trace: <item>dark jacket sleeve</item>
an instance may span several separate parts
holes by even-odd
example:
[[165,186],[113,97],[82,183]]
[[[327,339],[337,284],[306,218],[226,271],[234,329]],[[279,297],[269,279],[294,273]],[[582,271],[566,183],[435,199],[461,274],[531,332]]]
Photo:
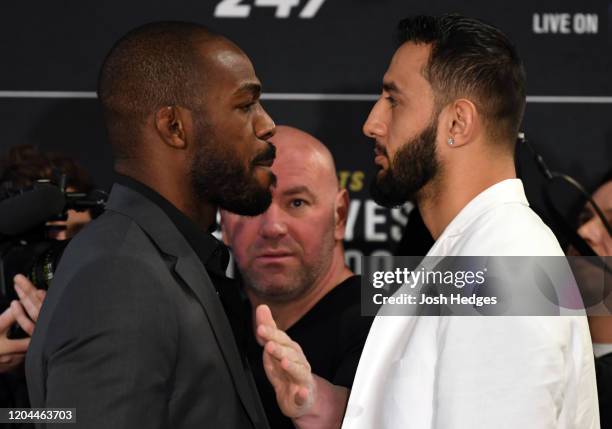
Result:
[[177,324],[172,300],[164,295],[167,288],[179,285],[161,285],[159,268],[137,259],[120,255],[97,260],[87,265],[73,276],[63,290],[50,321],[43,348],[43,360],[46,365],[46,384],[45,407],[65,407],[76,408],[76,425],[70,427],[92,429],[165,428],[167,420],[167,412],[177,348]]

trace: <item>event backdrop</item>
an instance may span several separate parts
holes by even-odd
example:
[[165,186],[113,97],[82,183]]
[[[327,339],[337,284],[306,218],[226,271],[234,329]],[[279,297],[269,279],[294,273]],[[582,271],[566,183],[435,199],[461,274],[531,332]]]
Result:
[[[553,170],[568,173],[592,188],[612,166],[612,86],[610,82],[612,33],[612,3],[604,1],[541,1],[521,2],[393,0],[222,0],[165,1],[37,2],[24,0],[3,5],[0,30],[3,65],[0,69],[0,151],[5,152],[12,144],[29,143],[73,155],[92,173],[98,185],[107,189],[112,181],[111,158],[95,93],[97,71],[105,54],[119,37],[133,27],[155,20],[186,20],[202,23],[234,40],[251,57],[264,87],[264,106],[278,124],[294,125],[315,135],[327,144],[336,158],[341,182],[349,189],[352,200],[347,233],[349,256],[354,263],[360,254],[392,250],[400,238],[410,207],[390,211],[376,206],[368,197],[368,184],[373,173],[372,142],[362,135],[361,127],[380,90],[381,79],[392,53],[395,24],[404,16],[417,13],[438,14],[456,12],[486,20],[504,30],[516,44],[525,62],[528,76],[528,104],[523,130]],[[552,190],[553,200],[566,214],[575,195],[559,185],[546,186],[527,152],[519,148],[519,169],[527,184],[528,197],[536,209],[548,220],[542,196]]]

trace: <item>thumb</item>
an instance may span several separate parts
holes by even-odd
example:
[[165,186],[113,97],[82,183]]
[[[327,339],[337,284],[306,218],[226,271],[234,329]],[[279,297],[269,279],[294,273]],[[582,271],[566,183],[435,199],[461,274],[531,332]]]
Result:
[[272,316],[270,308],[267,305],[263,304],[257,307],[256,312],[256,323],[258,326],[263,324],[264,325],[269,326],[276,329],[276,324]]
[[264,338],[259,334],[261,325],[265,327],[270,330],[276,330],[276,324],[272,316],[270,308],[267,305],[263,304],[256,307],[256,334],[258,343],[263,346],[268,339]]

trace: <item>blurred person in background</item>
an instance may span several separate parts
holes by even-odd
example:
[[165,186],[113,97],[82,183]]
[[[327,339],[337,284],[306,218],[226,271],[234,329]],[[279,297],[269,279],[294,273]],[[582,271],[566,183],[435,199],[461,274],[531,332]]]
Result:
[[[35,287],[25,275],[19,274],[14,277],[14,286],[19,300],[2,303],[0,318],[0,407],[29,407],[23,363],[33,330],[46,292]],[[55,181],[62,175],[66,176],[66,191],[71,192],[89,193],[93,188],[93,183],[89,174],[73,159],[60,153],[44,152],[31,145],[17,145],[10,148],[6,154],[0,158],[0,188],[3,192],[23,190],[32,187],[37,180]],[[78,211],[70,209],[67,213],[66,219],[49,222],[46,231],[48,238],[55,240],[65,240],[74,236],[93,217],[89,211]],[[9,333],[16,323],[29,336],[25,338],[13,339],[9,337]],[[32,427],[26,424],[14,427]]]
[[[49,180],[54,183],[62,174],[66,176],[66,192],[88,193],[94,189],[92,180],[88,173],[73,159],[60,153],[48,152],[42,152],[32,145],[18,145],[11,148],[5,157],[0,160],[0,186],[3,191],[25,189],[31,187],[38,180]],[[87,211],[78,211],[69,209],[65,220],[49,222],[48,238],[59,240],[64,240],[73,236],[87,223],[92,219],[91,213]]]
[[[593,343],[601,425],[602,428],[612,428],[612,316],[599,315],[588,318],[590,332]],[[601,219],[596,213],[592,205],[587,202],[578,216],[577,234],[586,242],[596,255],[603,257],[608,268],[612,267],[612,239]],[[580,260],[577,266],[579,270],[576,274],[582,288],[587,287],[589,296],[593,294],[608,303],[610,300],[608,287],[612,286],[610,271],[606,272],[589,262]],[[593,194],[592,198],[602,211],[609,224],[612,224],[612,170],[605,177]],[[568,255],[580,255],[575,247],[569,247]],[[604,285],[604,290],[598,289]],[[591,284],[587,284],[591,278]],[[609,305],[608,311],[612,310]]]

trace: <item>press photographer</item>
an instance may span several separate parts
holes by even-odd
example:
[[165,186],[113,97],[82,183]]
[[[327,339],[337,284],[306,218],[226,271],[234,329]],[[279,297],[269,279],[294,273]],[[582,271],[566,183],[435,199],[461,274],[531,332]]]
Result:
[[66,186],[66,174],[60,174],[57,180],[39,179],[32,186],[25,189],[13,189],[6,191],[4,196],[0,194],[0,274],[0,296],[6,305],[17,296],[12,289],[13,277],[19,273],[24,273],[38,289],[47,289],[59,260],[66,245],[66,240],[74,235],[92,217],[91,210],[97,210],[103,207],[106,196],[102,191],[93,191],[89,193],[73,192]]
[[22,365],[42,302],[56,266],[69,239],[73,236],[103,208],[105,194],[94,190],[90,177],[74,160],[61,155],[41,152],[29,144],[11,147],[7,155],[0,159],[0,407],[28,406],[26,385]]

